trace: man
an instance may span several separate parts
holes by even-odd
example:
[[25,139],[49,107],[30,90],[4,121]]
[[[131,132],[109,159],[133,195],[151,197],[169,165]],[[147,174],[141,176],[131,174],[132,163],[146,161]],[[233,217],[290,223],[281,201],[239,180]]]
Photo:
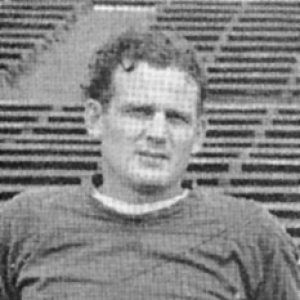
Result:
[[21,299],[25,300],[46,299],[162,300],[173,299],[224,300],[242,299],[253,300],[298,300],[299,276],[296,264],[296,249],[291,240],[269,214],[253,203],[245,200],[235,200],[208,189],[186,190],[180,186],[192,150],[204,132],[201,117],[205,88],[201,66],[197,62],[195,53],[180,38],[158,31],[139,33],[127,32],[103,47],[96,53],[90,68],[90,83],[85,87],[86,103],[86,121],[88,133],[101,140],[103,182],[99,187],[92,184],[67,190],[62,188],[44,189],[25,193],[8,202],[1,215],[0,238],[0,299]]

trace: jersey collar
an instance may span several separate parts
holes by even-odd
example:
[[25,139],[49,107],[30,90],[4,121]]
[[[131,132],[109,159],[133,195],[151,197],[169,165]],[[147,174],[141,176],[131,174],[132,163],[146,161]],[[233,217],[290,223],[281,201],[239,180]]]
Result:
[[189,191],[188,189],[184,189],[182,194],[172,198],[160,201],[154,203],[132,204],[127,203],[121,200],[110,197],[100,193],[96,188],[93,188],[92,193],[92,197],[98,201],[105,207],[120,214],[127,215],[136,216],[140,216],[157,212],[164,209],[171,208],[175,204],[184,199],[188,196]]

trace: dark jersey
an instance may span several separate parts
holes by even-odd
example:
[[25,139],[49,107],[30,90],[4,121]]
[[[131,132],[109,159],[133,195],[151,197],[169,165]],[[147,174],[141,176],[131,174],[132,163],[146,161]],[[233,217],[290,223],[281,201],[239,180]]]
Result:
[[299,300],[299,276],[296,264],[296,247],[275,220],[265,211],[251,201],[234,199],[209,190],[191,191],[187,198],[169,208],[141,216],[122,215],[108,209],[92,197],[90,187],[78,187],[70,189],[58,188],[44,189],[22,194],[6,204],[1,213],[0,224],[0,299],[47,300],[52,299],[89,300],[166,300],[171,299],[228,300],[238,299],[259,300]]

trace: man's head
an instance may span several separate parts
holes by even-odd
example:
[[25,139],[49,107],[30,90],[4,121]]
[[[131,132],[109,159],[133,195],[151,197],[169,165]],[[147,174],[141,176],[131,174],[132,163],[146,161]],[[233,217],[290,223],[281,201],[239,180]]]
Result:
[[108,110],[107,109],[114,93],[114,83],[113,78],[116,70],[119,66],[126,72],[130,73],[135,69],[140,62],[145,62],[154,67],[160,69],[164,69],[172,66],[188,74],[195,81],[199,88],[199,96],[197,110],[198,115],[200,115],[206,94],[206,86],[202,68],[199,63],[196,52],[194,50],[185,39],[175,33],[156,30],[151,30],[144,32],[138,32],[131,30],[124,33],[115,39],[106,44],[96,51],[89,65],[89,83],[83,89],[86,99],[93,99],[100,102],[104,110]]
[[86,109],[86,116],[87,126],[90,133],[102,140],[102,167],[104,179],[104,187],[110,186],[106,190],[116,189],[120,186],[143,193],[162,193],[169,190],[169,194],[178,189],[182,177],[185,171],[192,148],[197,139],[198,125],[199,116],[201,112],[205,89],[202,71],[198,64],[194,51],[188,47],[186,41],[172,35],[157,31],[151,31],[144,33],[128,32],[101,48],[96,54],[90,67],[90,84],[84,89],[88,98]]

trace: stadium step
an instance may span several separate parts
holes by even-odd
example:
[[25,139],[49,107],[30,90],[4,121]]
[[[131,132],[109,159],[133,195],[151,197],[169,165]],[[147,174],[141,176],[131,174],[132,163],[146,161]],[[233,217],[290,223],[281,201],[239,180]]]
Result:
[[42,173],[38,176],[33,176],[29,174],[25,174],[22,176],[0,176],[0,186],[4,186],[4,190],[7,186],[15,187],[15,189],[19,188],[20,189],[26,189],[32,187],[41,186],[39,187],[51,186],[56,185],[54,186],[75,185],[81,185],[81,178],[75,175],[70,176],[51,174]]
[[211,6],[202,7],[196,4],[188,4],[184,5],[173,5],[169,7],[164,7],[161,11],[165,14],[175,15],[178,14],[178,15],[185,14],[206,14],[225,15],[231,15],[237,12],[238,10],[239,9],[229,7],[229,8],[220,7],[211,5]]
[[175,31],[183,32],[196,33],[206,33],[210,34],[210,33],[214,34],[217,32],[221,32],[225,29],[225,25],[223,24],[200,24],[196,23],[178,22],[169,22],[165,21],[167,22],[160,22],[152,25],[151,28],[155,29]]
[[243,52],[241,53],[249,52],[253,53],[258,52],[266,52],[270,54],[275,53],[273,52],[280,53],[295,53],[300,52],[300,45],[299,43],[295,43],[291,45],[280,45],[276,44],[270,45],[258,44],[254,45],[250,43],[245,45],[246,44],[240,43],[234,43],[234,45],[232,44],[228,44],[220,47],[223,52],[231,52],[238,53]]
[[2,164],[0,161],[1,168],[5,174],[0,175],[0,184],[1,182],[1,178],[12,177],[16,177],[27,176],[36,177],[48,175],[49,176],[81,176],[90,175],[98,169],[97,162],[71,161],[67,162],[55,161],[50,160],[41,162],[37,161],[32,162],[24,161],[22,163],[18,162],[16,165],[8,163]]
[[245,116],[244,118],[241,116],[234,117],[233,115],[229,115],[231,116],[230,118],[226,117],[222,118],[223,117],[218,117],[212,118],[214,117],[208,117],[207,120],[207,125],[211,125],[210,128],[215,125],[216,127],[221,126],[226,126],[227,129],[230,129],[230,127],[235,128],[237,128],[233,126],[243,126],[240,128],[255,128],[258,126],[256,125],[261,125],[263,121],[261,118],[255,118],[251,116]]
[[44,134],[39,135],[30,133],[22,133],[22,135],[20,130],[16,130],[16,132],[11,134],[0,134],[0,142],[7,142],[12,143],[12,142],[20,144],[44,144],[71,145],[75,146],[76,145],[84,145],[82,144],[91,145],[96,145],[101,143],[88,137],[84,134],[79,135],[77,134],[73,136],[69,134],[59,134],[53,135],[53,133],[48,135]]
[[26,1],[22,0],[24,1],[12,1],[4,3],[0,6],[4,9],[16,9],[27,10],[34,11],[32,10],[43,11],[41,10],[50,11],[69,11],[73,10],[76,4],[76,2],[68,1],[60,0],[62,1],[53,1],[49,2],[41,1]]
[[257,84],[258,86],[263,85],[267,87],[269,85],[285,85],[289,82],[289,77],[285,74],[251,74],[247,75],[243,74],[244,75],[232,73],[224,73],[222,74],[208,74],[208,79],[207,80],[209,85],[212,84],[226,84],[243,85],[250,84],[250,86],[255,88]]
[[200,16],[189,16],[189,14],[185,14],[187,15],[173,16],[165,15],[157,17],[157,21],[160,22],[167,22],[165,21],[172,22],[176,22],[195,23],[197,22],[202,23],[210,23],[217,24],[221,23],[225,24],[229,22],[231,19],[231,17],[225,16],[220,16],[220,17],[212,15],[213,16],[204,16],[206,15]]
[[1,165],[7,163],[7,165],[17,163],[23,164],[21,163],[25,161],[28,162],[37,162],[35,161],[44,162],[52,161],[63,162],[74,161],[81,162],[97,162],[101,156],[100,151],[82,150],[81,151],[72,149],[69,146],[69,149],[60,150],[56,149],[49,150],[49,149],[40,150],[34,149],[30,149],[26,151],[24,149],[17,151],[14,149],[0,149],[0,169]]
[[199,9],[189,8],[191,9],[181,9],[178,11],[168,11],[168,9],[164,9],[163,11],[157,13],[157,19],[158,21],[173,20],[177,21],[178,20],[186,20],[190,17],[194,20],[200,20],[200,22],[203,20],[209,20],[213,19],[217,21],[218,22],[222,21],[226,22],[230,20],[234,14],[234,12],[229,13],[225,11],[226,12],[211,12]]
[[41,50],[46,48],[46,43],[43,41],[38,41],[40,40],[26,38],[22,39],[15,39],[1,38],[0,41],[0,48],[3,49],[33,49],[37,51],[41,51]]
[[209,42],[215,42],[219,40],[219,35],[214,32],[204,32],[206,33],[195,32],[181,31],[180,34],[185,37],[188,41],[192,42],[196,42],[199,41],[204,43]]
[[265,159],[291,159],[291,160],[300,158],[300,149],[283,148],[283,147],[279,149],[283,149],[281,151],[277,149],[271,148],[264,148],[260,147],[259,149],[254,149],[249,153],[249,157]]
[[266,15],[300,15],[300,7],[292,7],[294,8],[288,7],[290,6],[275,8],[277,7],[255,7],[247,6],[249,7],[244,10],[244,14]]
[[293,65],[281,64],[277,64],[274,66],[267,64],[252,64],[252,65],[248,63],[246,64],[242,63],[230,64],[223,63],[225,64],[219,63],[220,64],[214,63],[216,64],[211,64],[206,66],[206,68],[209,74],[242,74],[244,75],[245,73],[256,74],[275,73],[291,73]]
[[105,5],[114,6],[141,6],[146,7],[150,6],[150,7],[155,5],[161,2],[161,0],[93,0],[93,4],[96,5],[102,5],[107,6]]
[[290,55],[274,53],[270,54],[271,53],[242,53],[228,54],[230,53],[224,54],[226,53],[218,54],[215,57],[215,62],[222,63],[238,63],[251,64],[256,63],[254,64],[259,64],[261,63],[266,64],[266,63],[271,65],[281,63],[295,64],[297,61],[296,57]]
[[252,7],[260,7],[267,8],[265,7],[280,8],[288,8],[286,7],[295,8],[300,8],[299,2],[294,0],[286,1],[284,2],[276,0],[274,1],[270,1],[262,0],[260,1],[250,1],[248,5]]
[[44,31],[45,30],[55,30],[57,24],[54,20],[54,22],[45,21],[40,19],[38,21],[33,19],[18,20],[14,20],[8,19],[6,20],[0,20],[0,30],[5,29],[30,29],[37,30],[39,29]]
[[15,29],[1,29],[0,32],[0,38],[19,39],[27,39],[25,38],[40,40],[45,40],[50,41],[52,40],[52,36],[48,30],[42,31],[44,30],[37,30]]
[[72,12],[68,13],[59,11],[55,12],[30,10],[10,9],[6,9],[0,6],[0,18],[3,19],[42,19],[57,20],[74,19],[75,16]]
[[252,23],[244,24],[236,23],[232,28],[232,32],[250,32],[269,33],[276,32],[280,33],[284,32],[285,33],[292,32],[296,32],[296,33],[300,31],[300,26],[297,26],[297,24],[290,25],[288,24],[283,24],[283,23],[279,25],[277,24],[268,24],[270,25],[262,24],[258,24]]
[[24,26],[23,28],[26,26],[39,27],[44,29],[48,28],[50,29],[54,29],[59,26],[67,26],[68,23],[67,20],[63,19],[48,18],[46,19],[35,17],[28,17],[24,16],[24,17],[20,16],[15,18],[12,18],[9,16],[5,17],[0,18],[0,29],[4,27],[14,28],[22,28],[22,24]]
[[239,34],[234,34],[230,33],[227,38],[228,42],[233,43],[239,43],[243,42],[246,43],[253,42],[261,44],[278,43],[278,44],[283,43],[299,43],[300,41],[300,36],[297,34],[291,34],[287,33],[285,34],[275,35],[274,33],[270,34],[266,34],[262,35],[245,33],[243,35]]
[[174,6],[182,6],[184,7],[188,5],[191,5],[199,7],[214,7],[218,8],[219,7],[224,8],[239,7],[241,6],[241,2],[239,1],[224,1],[220,0],[208,1],[204,1],[186,0],[172,0],[171,5]]
[[288,85],[268,84],[270,85],[264,84],[235,84],[231,83],[223,84],[210,84],[207,88],[207,97],[209,98],[215,96],[222,96],[224,99],[230,96],[234,96],[238,98],[244,96],[270,97],[282,97],[284,90],[287,90]]
[[35,53],[34,49],[31,48],[27,49],[14,49],[0,48],[0,59],[15,59],[27,61],[25,60],[33,58]]
[[88,144],[77,145],[75,148],[71,143],[70,145],[66,144],[55,144],[51,145],[39,144],[28,144],[24,143],[9,142],[1,143],[0,154],[1,156],[10,154],[13,155],[30,155],[34,154],[39,155],[46,153],[53,153],[53,155],[60,155],[58,154],[67,155],[70,151],[70,155],[74,154],[79,156],[82,154],[89,156],[92,155],[96,155],[97,152],[100,156],[100,147],[99,147],[101,143],[95,139],[95,144]]
[[248,14],[245,15],[240,17],[238,22],[241,23],[249,23],[253,24],[258,23],[270,24],[275,23],[276,25],[284,23],[289,24],[299,24],[300,18],[297,16],[293,16],[289,15],[285,16],[265,16],[258,14],[259,15],[253,14],[254,15]]
[[1,35],[1,31],[0,33],[0,47],[6,48],[14,48],[12,47],[19,48],[33,47],[39,49],[46,48],[48,44],[45,38],[43,37],[38,37],[40,38],[27,36],[28,37],[20,37],[8,36],[10,35],[5,36]]

